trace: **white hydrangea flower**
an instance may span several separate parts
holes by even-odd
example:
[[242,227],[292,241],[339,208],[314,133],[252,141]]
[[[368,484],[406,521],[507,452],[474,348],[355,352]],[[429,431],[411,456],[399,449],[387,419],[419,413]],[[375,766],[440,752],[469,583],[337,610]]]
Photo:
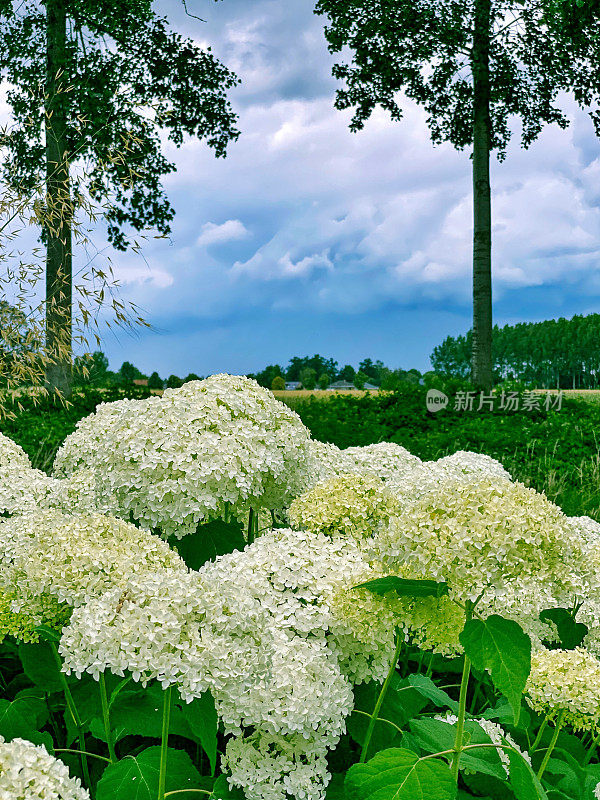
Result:
[[451,592],[461,600],[476,600],[482,593],[501,602],[504,596],[513,597],[524,587],[530,589],[532,585],[552,587],[553,596],[560,602],[572,598],[581,584],[584,557],[578,540],[562,511],[544,496],[520,484],[497,478],[484,478],[465,483],[448,483],[404,506],[402,511],[377,538],[377,552],[392,573],[403,566],[413,569],[415,575],[449,583]]
[[554,717],[560,712],[564,712],[564,721],[572,725],[575,730],[592,730],[600,721],[600,660],[582,646],[571,650],[541,650],[532,654],[532,669],[525,689],[527,702],[536,712]]
[[344,457],[351,457],[357,469],[374,474],[384,480],[401,480],[406,476],[410,475],[424,463],[416,456],[400,445],[387,442],[383,442],[359,447],[349,447],[342,451]]
[[600,800],[600,782],[599,782],[594,789],[594,795],[597,800]]
[[65,764],[49,754],[43,746],[37,746],[25,740],[17,738],[8,743],[0,736],[0,800],[90,800],[89,792],[83,788],[79,779],[71,776]]
[[374,475],[364,474],[345,474],[318,484],[312,489],[295,499],[288,510],[288,515],[294,526],[300,529],[330,535],[349,535],[359,539],[365,539],[372,536],[380,525],[389,523],[390,518],[400,511],[399,501],[387,490],[382,480]]
[[441,470],[449,476],[468,476],[495,477],[503,479],[511,480],[511,476],[499,461],[487,455],[468,451],[458,451],[450,455],[441,458],[434,462],[424,462],[427,464],[435,464],[436,468]]
[[57,476],[67,476],[82,469],[90,469],[96,477],[97,504],[104,510],[168,535],[182,536],[195,531],[200,522],[259,507],[274,509],[283,507],[307,487],[313,464],[309,450],[309,433],[297,415],[254,381],[243,377],[217,375],[205,380],[186,383],[181,389],[167,389],[162,396],[143,400],[125,400],[99,406],[95,413],[81,421],[73,434],[68,437],[57,455],[55,469]]
[[40,511],[34,514],[9,519],[0,524],[0,552],[3,556],[0,571],[0,589],[16,593],[12,611],[27,610],[30,603],[37,597],[50,596],[71,606],[79,606],[114,586],[125,588],[133,575],[161,569],[177,569],[187,572],[187,567],[177,554],[163,541],[149,532],[118,519],[97,514],[69,516],[57,511]]
[[355,459],[348,455],[334,444],[326,443],[311,439],[309,442],[309,448],[311,463],[311,473],[310,486],[314,486],[318,483],[329,480],[339,475],[356,472],[356,463]]
[[[404,605],[399,599],[381,598],[353,586],[382,574],[367,562],[364,551],[355,540],[278,528],[266,533],[242,551],[228,554],[186,575],[172,570],[129,579],[125,590],[116,587],[75,610],[62,635],[60,646],[66,669],[79,675],[86,671],[96,676],[107,668],[120,675],[129,670],[137,681],[159,680],[165,686],[174,684],[187,701],[210,689],[226,733],[240,738],[250,729],[261,731],[261,741],[278,741],[292,752],[301,740],[323,753],[338,742],[353,704],[352,683],[370,679],[383,680],[388,670],[397,625],[402,629]],[[281,773],[239,780],[238,785],[253,785],[263,800],[280,785]],[[306,792],[322,793],[324,787],[311,785],[318,777],[313,769],[300,770],[299,761],[293,771]],[[230,746],[241,757],[255,758],[252,752],[233,742]],[[272,787],[263,793],[263,779]]]
[[16,443],[4,434],[0,433],[0,474],[7,470],[25,470],[31,467],[31,463],[29,458],[21,446]]
[[222,768],[230,772],[229,784],[243,788],[247,800],[287,800],[290,796],[300,800],[324,800],[326,787],[331,777],[328,771],[325,748],[320,742],[298,736],[286,738],[257,731],[249,736],[232,738],[228,741],[222,761]]

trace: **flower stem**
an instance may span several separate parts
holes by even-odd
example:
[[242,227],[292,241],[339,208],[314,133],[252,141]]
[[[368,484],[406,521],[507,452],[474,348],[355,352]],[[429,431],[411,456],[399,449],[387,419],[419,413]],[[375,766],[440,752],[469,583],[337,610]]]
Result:
[[[453,755],[451,767],[453,778],[458,785],[460,758],[463,747],[464,724],[466,715],[467,693],[471,669],[471,662],[465,653],[460,689],[459,700],[459,708],[455,739],[453,750]],[[467,600],[465,605],[466,621],[468,622],[472,617],[473,604]]]
[[167,760],[168,741],[170,720],[171,704],[171,697],[172,687],[168,686],[164,691],[162,730],[159,775],[158,800],[164,800],[165,795]]
[[99,678],[99,684],[105,733],[109,753],[110,763],[115,764],[118,760],[116,755],[112,732],[110,724],[109,709],[105,678],[104,673],[100,673]]
[[532,745],[529,749],[529,751],[532,755],[534,753],[541,741],[544,732],[547,726],[548,722],[548,717],[545,717],[539,729],[535,739]]
[[583,763],[584,767],[588,765],[596,750],[600,736],[600,731],[592,736],[592,740],[587,751],[585,759]]
[[65,698],[66,704],[74,724],[77,730],[79,746],[84,782],[87,788],[91,787],[89,768],[86,750],[85,733],[69,686],[62,668],[62,662],[55,642],[49,642],[58,670],[59,677]]
[[564,710],[561,710],[557,716],[555,729],[551,740],[537,774],[538,778],[540,781],[556,744],[562,726],[564,714]]
[[400,631],[397,631],[396,638],[396,645],[394,655],[388,673],[381,690],[369,722],[362,749],[360,759],[360,764],[366,761],[369,746],[379,714],[382,705],[395,672],[403,641]]
[[253,508],[250,508],[248,521],[247,540],[248,544],[253,543],[254,539],[254,518],[255,512]]

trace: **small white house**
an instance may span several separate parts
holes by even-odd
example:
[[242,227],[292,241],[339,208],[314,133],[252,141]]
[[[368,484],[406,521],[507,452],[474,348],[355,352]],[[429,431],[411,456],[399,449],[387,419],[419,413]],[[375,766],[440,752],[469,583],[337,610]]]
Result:
[[285,389],[288,391],[292,391],[301,389],[302,385],[300,381],[286,381],[285,385]]

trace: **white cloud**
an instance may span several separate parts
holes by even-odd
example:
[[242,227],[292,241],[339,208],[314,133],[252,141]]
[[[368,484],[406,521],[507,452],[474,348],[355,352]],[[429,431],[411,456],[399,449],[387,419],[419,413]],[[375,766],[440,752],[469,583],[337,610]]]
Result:
[[234,241],[240,240],[248,237],[250,233],[239,219],[231,219],[221,224],[217,224],[210,222],[206,223],[202,226],[200,235],[196,241],[197,247],[202,247]]

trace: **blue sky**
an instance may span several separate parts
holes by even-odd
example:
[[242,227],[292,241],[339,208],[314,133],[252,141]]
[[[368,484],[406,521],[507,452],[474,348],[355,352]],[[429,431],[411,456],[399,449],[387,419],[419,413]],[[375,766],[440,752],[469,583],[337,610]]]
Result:
[[[292,355],[320,353],[354,365],[367,355],[398,367],[428,369],[430,351],[445,335],[463,332],[470,326],[471,253],[471,182],[469,154],[431,145],[422,110],[407,102],[404,121],[394,124],[379,110],[360,134],[348,132],[348,115],[332,108],[336,83],[330,75],[332,61],[322,34],[323,21],[313,15],[310,0],[188,0],[189,11],[207,20],[203,23],[186,16],[179,0],[162,0],[155,5],[179,31],[207,45],[243,79],[231,96],[243,133],[225,160],[216,160],[203,144],[188,140],[181,149],[165,148],[179,169],[165,184],[177,213],[170,241],[151,240],[141,256],[116,254],[113,258],[126,298],[141,304],[154,330],[105,339],[104,347],[114,369],[126,358],[147,372],[174,373],[252,372],[269,363],[286,363]],[[495,319],[502,323],[600,311],[600,143],[587,116],[565,99],[564,105],[573,121],[569,129],[548,128],[528,152],[519,149],[517,136],[505,162],[493,166]]]

